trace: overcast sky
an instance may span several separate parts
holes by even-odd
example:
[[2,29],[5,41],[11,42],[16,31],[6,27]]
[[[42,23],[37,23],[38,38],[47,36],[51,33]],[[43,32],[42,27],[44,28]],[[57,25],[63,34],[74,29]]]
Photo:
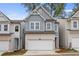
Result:
[[[28,14],[25,9],[24,6],[19,3],[0,3],[0,11],[4,13],[6,15],[11,19],[14,20],[14,19],[17,20],[21,20],[25,18]],[[72,10],[74,6],[73,4],[67,4],[65,8],[66,11],[68,12]]]

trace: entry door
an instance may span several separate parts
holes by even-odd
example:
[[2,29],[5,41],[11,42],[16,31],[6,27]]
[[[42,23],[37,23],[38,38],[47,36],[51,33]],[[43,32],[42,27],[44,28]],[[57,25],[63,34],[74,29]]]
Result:
[[15,49],[18,50],[19,46],[19,38],[15,38]]

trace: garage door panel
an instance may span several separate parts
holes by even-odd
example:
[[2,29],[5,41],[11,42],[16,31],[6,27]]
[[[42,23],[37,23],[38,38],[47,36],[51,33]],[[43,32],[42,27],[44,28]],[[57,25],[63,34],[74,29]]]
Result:
[[9,42],[7,41],[0,41],[0,51],[8,51],[9,46]]
[[79,38],[72,38],[72,47],[77,48],[79,48]]
[[53,50],[53,41],[41,41],[37,40],[39,41],[28,41],[28,50]]

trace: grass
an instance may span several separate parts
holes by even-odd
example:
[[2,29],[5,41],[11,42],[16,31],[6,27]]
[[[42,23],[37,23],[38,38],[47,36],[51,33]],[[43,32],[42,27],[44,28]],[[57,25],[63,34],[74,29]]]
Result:
[[72,49],[67,48],[69,49],[67,49],[64,48],[60,49],[57,51],[54,52],[61,53],[69,53],[78,52],[78,51],[72,48]]
[[1,55],[3,56],[9,56],[18,55],[22,55],[27,51],[23,49],[20,49],[22,50],[18,50],[13,52],[6,52]]

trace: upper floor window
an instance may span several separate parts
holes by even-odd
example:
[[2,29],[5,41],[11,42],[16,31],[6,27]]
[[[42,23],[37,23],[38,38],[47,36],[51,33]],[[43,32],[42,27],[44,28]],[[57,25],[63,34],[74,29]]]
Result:
[[15,32],[18,32],[19,31],[19,27],[17,26],[15,26]]
[[77,25],[77,21],[74,21],[73,24],[73,28],[77,28],[78,26]]
[[39,26],[40,28],[39,23],[35,23],[36,26],[35,27],[36,30],[39,30]]
[[30,25],[30,29],[33,30],[39,30],[40,28],[40,22],[31,22]]
[[46,28],[47,30],[51,30],[52,26],[51,27],[52,23],[51,22],[47,22],[46,24]]
[[34,23],[31,22],[31,26],[30,24],[32,30],[33,28],[34,30]]
[[4,31],[8,31],[8,25],[4,25]]

